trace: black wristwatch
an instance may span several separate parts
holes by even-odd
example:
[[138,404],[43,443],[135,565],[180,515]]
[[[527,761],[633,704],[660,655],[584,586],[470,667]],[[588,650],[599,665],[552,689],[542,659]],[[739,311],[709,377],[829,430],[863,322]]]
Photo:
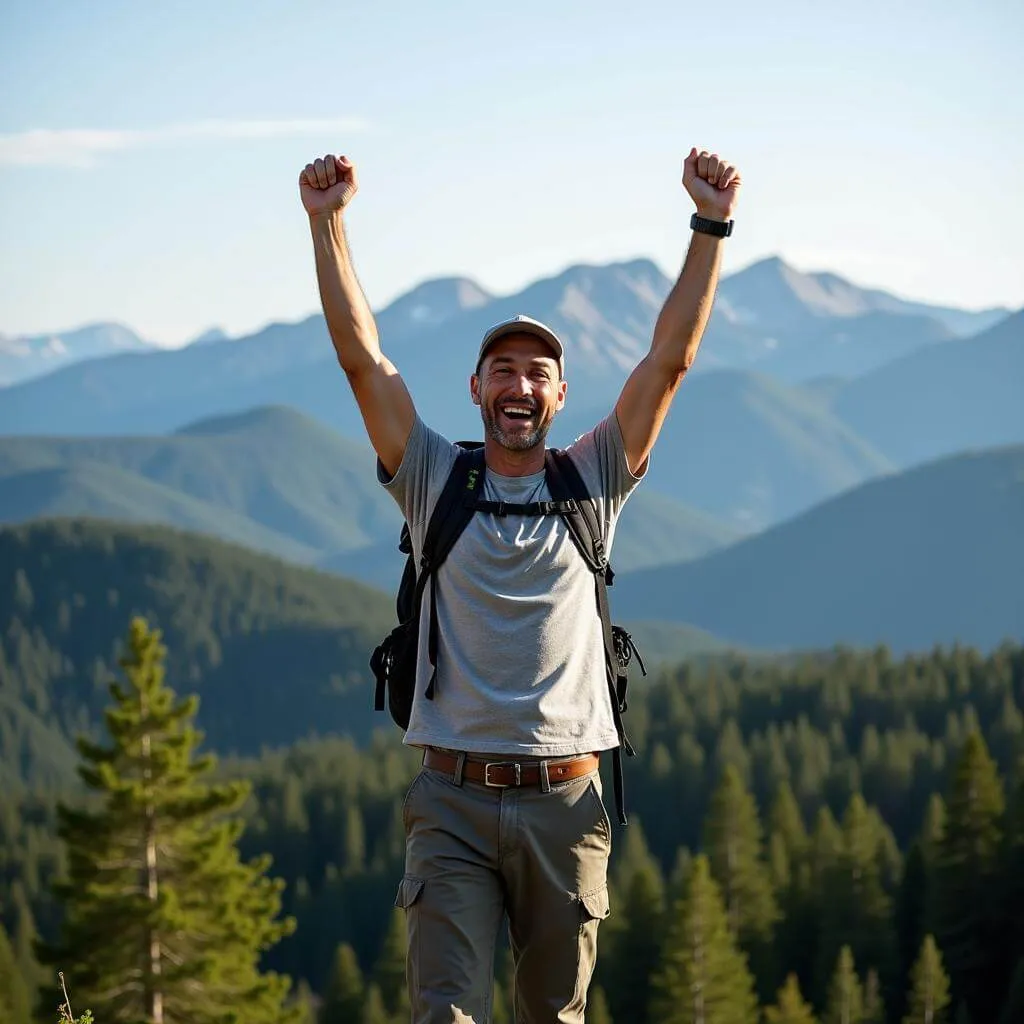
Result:
[[705,218],[695,213],[691,217],[690,226],[691,230],[717,237],[727,237],[732,235],[734,220],[722,221]]

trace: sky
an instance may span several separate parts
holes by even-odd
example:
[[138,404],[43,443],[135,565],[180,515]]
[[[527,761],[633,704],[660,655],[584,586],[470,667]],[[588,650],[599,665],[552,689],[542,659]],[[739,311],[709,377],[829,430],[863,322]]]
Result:
[[213,325],[239,336],[272,321],[298,320],[319,309],[308,227],[298,196],[297,174],[315,156],[343,152],[356,163],[361,188],[345,218],[360,281],[376,309],[425,279],[460,274],[501,295],[573,265],[648,256],[674,277],[685,253],[691,204],[680,184],[682,160],[692,144],[720,153],[738,166],[744,181],[723,268],[729,273],[774,254],[801,270],[828,270],[901,296],[968,308],[1024,306],[1024,4],[1005,0],[860,0],[840,6],[813,0],[734,0],[729,4],[594,0],[518,0],[516,4],[249,0],[125,2],[118,0],[0,0],[0,334],[39,334],[112,319],[163,345],[180,345]]

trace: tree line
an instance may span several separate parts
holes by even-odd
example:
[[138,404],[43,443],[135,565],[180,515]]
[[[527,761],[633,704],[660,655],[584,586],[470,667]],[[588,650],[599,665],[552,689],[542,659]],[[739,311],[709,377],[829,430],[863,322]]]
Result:
[[[1024,716],[1024,648],[1006,646],[986,656],[960,648],[895,660],[885,649],[755,661],[736,658],[668,670],[633,698],[626,722],[641,756],[626,765],[629,827],[615,836],[611,884],[613,915],[601,928],[599,965],[587,1019],[644,1022],[841,1021],[1009,1022],[1024,1019],[1024,882]],[[151,1004],[116,1001],[151,999],[159,976],[168,1009],[176,1005],[171,982],[210,996],[188,1010],[190,1020],[225,1020],[240,999],[256,1008],[244,1020],[397,1021],[405,1012],[401,915],[391,909],[405,850],[400,800],[416,768],[416,756],[384,731],[361,747],[352,737],[307,741],[251,759],[223,758],[215,769],[192,724],[197,702],[175,698],[163,683],[161,641],[143,622],[135,622],[107,716],[108,745],[80,740],[83,788],[58,803],[49,794],[13,793],[0,802],[0,918],[10,941],[0,940],[0,986],[31,993],[60,966],[102,1020],[155,1020]],[[126,949],[160,949],[168,931],[192,936],[165,967],[159,954],[128,972],[117,958]],[[510,1019],[508,952],[498,955],[496,1024]],[[171,837],[161,842],[137,826],[160,820]],[[166,794],[154,782],[155,757],[170,780]],[[135,808],[120,824],[110,816],[127,806]],[[159,850],[174,852],[164,874]],[[104,876],[116,868],[132,885]]]

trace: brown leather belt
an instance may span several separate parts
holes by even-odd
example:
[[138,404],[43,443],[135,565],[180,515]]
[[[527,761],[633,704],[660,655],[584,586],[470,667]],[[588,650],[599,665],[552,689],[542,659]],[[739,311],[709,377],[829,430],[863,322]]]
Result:
[[[542,762],[487,761],[473,760],[466,756],[462,768],[462,779],[497,788],[503,788],[523,786],[537,786],[541,784],[545,765],[549,785],[573,780],[596,771],[599,765],[599,756],[589,752],[573,758]],[[423,762],[425,767],[445,772],[455,777],[458,769],[460,756],[433,748],[425,748]]]

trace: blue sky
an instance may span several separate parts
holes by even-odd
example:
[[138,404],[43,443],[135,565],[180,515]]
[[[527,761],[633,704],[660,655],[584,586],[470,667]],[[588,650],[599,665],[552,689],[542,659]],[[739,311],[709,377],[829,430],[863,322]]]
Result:
[[0,9],[0,334],[40,332],[114,319],[163,344],[178,344],[213,324],[241,334],[272,320],[299,319],[318,308],[308,232],[295,187],[299,170],[312,156],[345,151],[359,168],[360,192],[348,215],[350,239],[363,286],[376,307],[426,278],[458,273],[503,293],[572,264],[649,256],[674,275],[687,241],[690,206],[679,184],[680,161],[691,144],[718,150],[738,163],[746,179],[725,270],[777,253],[803,270],[825,269],[902,295],[969,307],[1024,305],[1024,5],[1003,0],[966,5],[945,0],[827,5],[799,0],[698,5],[661,2],[376,3],[192,2],[3,2]]

